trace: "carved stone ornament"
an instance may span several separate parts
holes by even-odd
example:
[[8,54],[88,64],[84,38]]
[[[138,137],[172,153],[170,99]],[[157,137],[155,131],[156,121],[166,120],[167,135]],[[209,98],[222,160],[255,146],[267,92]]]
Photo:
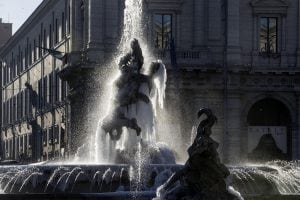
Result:
[[280,14],[286,16],[287,12],[288,4],[286,0],[252,0],[250,3],[253,9],[253,13],[254,15],[263,14]]
[[183,0],[151,0],[146,0],[146,3],[149,10],[165,10],[180,11],[182,7],[183,1]]

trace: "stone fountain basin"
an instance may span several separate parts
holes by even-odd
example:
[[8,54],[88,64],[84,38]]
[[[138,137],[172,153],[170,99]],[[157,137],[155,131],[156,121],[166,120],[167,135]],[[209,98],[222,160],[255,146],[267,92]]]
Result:
[[[15,194],[22,193],[100,193],[104,193],[120,191],[130,191],[138,189],[144,191],[155,191],[157,187],[166,181],[170,176],[174,172],[181,168],[181,165],[153,165],[145,166],[142,170],[128,165],[88,165],[84,164],[80,165],[76,164],[64,165],[49,164],[45,165],[16,165],[0,166],[0,182],[1,190],[5,193]],[[137,180],[140,175],[141,180]]]
[[[73,194],[92,195],[91,198],[94,198],[95,194],[100,195],[105,199],[112,199],[112,196],[120,194],[115,192],[124,192],[121,196],[128,195],[132,195],[132,191],[144,191],[140,194],[145,195],[146,200],[149,196],[153,196],[157,187],[164,183],[170,176],[174,172],[182,168],[182,165],[166,164],[154,164],[146,166],[140,169],[126,165],[118,165],[114,164],[110,165],[74,164],[63,165],[57,164],[44,164],[40,165],[14,165],[0,166],[0,183],[1,189],[5,193],[5,198],[11,198],[24,195],[25,198],[32,193],[33,197],[46,194],[51,199],[51,195],[48,194],[63,195],[73,196]],[[275,177],[280,173],[272,167],[265,166],[263,167],[259,166],[255,167],[251,166],[231,166],[229,168],[232,173],[230,180],[230,184],[244,196],[247,196],[247,199],[282,199],[281,193],[275,185],[265,178],[262,172],[269,173]],[[299,193],[286,193],[283,199],[300,199]],[[139,176],[141,180],[137,180]]]
[[[98,194],[93,193],[83,194],[85,193],[77,194],[52,194],[54,193],[49,194],[43,193],[45,194],[0,194],[0,199],[3,200],[20,200],[18,199],[27,200],[41,200],[39,199],[48,200],[69,200],[67,199],[74,200],[79,200],[83,199],[88,200],[94,200],[98,199],[105,200],[130,200],[134,199],[143,200],[151,200],[155,196],[155,192],[142,192],[138,193],[126,192],[116,192],[114,193],[96,193]],[[245,195],[243,196],[245,200],[299,200],[299,196],[295,195]]]

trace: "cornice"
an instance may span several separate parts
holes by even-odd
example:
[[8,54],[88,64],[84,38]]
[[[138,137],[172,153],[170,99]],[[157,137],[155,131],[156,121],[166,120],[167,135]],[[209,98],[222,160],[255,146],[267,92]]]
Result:
[[149,10],[165,10],[180,11],[182,7],[183,1],[184,0],[146,0],[146,3]]
[[13,46],[21,40],[24,39],[24,35],[28,34],[29,30],[32,28],[31,24],[35,24],[36,25],[41,18],[41,16],[45,15],[45,12],[49,11],[49,9],[58,1],[50,0],[43,0],[42,2],[36,9],[22,25],[14,34],[0,49],[0,58],[7,52],[11,50]]
[[288,4],[286,0],[252,0],[250,3],[251,7],[252,5],[253,13],[254,15],[263,14],[277,14],[286,15],[287,13]]

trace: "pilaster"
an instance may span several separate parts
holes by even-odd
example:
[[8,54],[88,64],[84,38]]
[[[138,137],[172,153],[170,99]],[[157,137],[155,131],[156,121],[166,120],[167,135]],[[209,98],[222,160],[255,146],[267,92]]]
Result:
[[239,162],[241,155],[241,151],[242,147],[241,138],[242,138],[241,133],[242,129],[241,124],[241,103],[240,94],[238,93],[229,93],[227,103],[228,101],[228,110],[231,111],[227,113],[228,121],[228,129],[227,134],[224,139],[226,140],[226,146],[228,146],[223,149],[226,151],[225,156],[225,160],[230,163],[235,163]]
[[282,16],[281,35],[281,41],[282,39],[281,46],[282,44],[281,51],[281,67],[287,67],[288,65],[288,57],[286,49],[286,45],[287,41],[286,34],[287,29],[286,28],[286,16]]
[[293,128],[292,133],[292,158],[293,160],[297,160],[300,159],[300,146],[299,142],[300,138],[299,133],[300,135],[300,93],[298,93],[297,96],[297,120],[295,128]]
[[227,63],[230,65],[240,65],[241,63],[241,57],[240,38],[240,25],[239,27],[240,22],[239,17],[240,19],[240,4],[239,0],[228,0],[227,3],[227,53],[226,51],[227,57]]
[[208,39],[211,40],[219,40],[221,39],[221,35],[222,21],[221,16],[222,12],[221,7],[221,1],[219,0],[209,0],[208,3]]
[[88,26],[88,31],[87,29],[88,35],[87,52],[87,56],[90,61],[98,61],[102,59],[103,58],[103,54],[101,52],[103,48],[104,27],[104,16],[105,18],[104,12],[105,0],[100,0],[102,1],[96,0],[89,0],[88,3],[87,10],[88,8],[88,21],[89,19]]
[[297,63],[296,61],[296,66],[299,67],[300,67],[300,0],[298,0],[298,14],[297,18],[298,16],[297,21],[298,19],[297,24],[298,30],[297,28],[298,33],[297,35],[298,39],[297,37],[298,41],[297,44],[296,59]]
[[205,0],[194,0],[194,45],[197,47],[202,46],[204,45],[205,37]]

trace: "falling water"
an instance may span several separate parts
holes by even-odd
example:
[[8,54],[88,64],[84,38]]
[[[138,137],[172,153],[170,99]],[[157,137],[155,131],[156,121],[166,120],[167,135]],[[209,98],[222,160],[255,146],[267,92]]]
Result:
[[110,184],[113,172],[109,167],[104,173],[102,176],[101,184],[100,186],[100,190],[101,192],[103,188],[103,184],[108,185],[106,184]]
[[71,192],[73,192],[74,188],[74,187],[78,181],[80,176],[81,176],[85,175],[83,171],[80,171],[76,176],[74,182],[72,186]]
[[245,194],[266,194],[264,193],[273,194],[300,194],[300,165],[299,161],[292,162],[282,161],[273,161],[265,164],[248,164],[245,166],[237,166],[231,168],[231,177],[233,185],[240,193]]
[[[94,142],[95,144],[95,159],[97,163],[115,163],[116,152],[122,153],[122,156],[128,154],[126,159],[130,160],[138,149],[138,144],[141,140],[145,143],[152,145],[156,143],[156,131],[155,122],[156,110],[158,107],[163,108],[165,93],[167,76],[165,67],[161,61],[158,61],[161,67],[159,69],[153,76],[153,86],[151,91],[150,91],[147,83],[141,83],[138,91],[148,96],[151,103],[146,103],[142,101],[139,101],[124,108],[125,117],[129,119],[135,118],[142,131],[140,137],[136,137],[136,133],[134,130],[123,128],[121,139],[116,142],[112,142],[109,135],[104,132],[101,127],[101,123],[104,116],[100,119]],[[110,66],[117,66],[121,57],[129,51],[130,41],[134,38],[138,39],[144,58],[144,64],[141,73],[147,75],[148,71],[147,69],[154,59],[149,50],[144,39],[143,14],[143,0],[125,0],[124,19],[124,23],[123,30],[120,42],[114,58]],[[105,101],[104,105],[108,108],[107,113],[114,109],[112,98],[106,98],[102,101]],[[121,75],[117,73],[111,73],[109,79],[111,80],[115,80]],[[110,95],[112,97],[114,92],[109,89]],[[111,82],[107,87],[112,89],[112,84]]]
[[[117,66],[121,56],[128,52],[128,45],[133,38],[137,38],[138,39],[143,50],[144,54],[149,51],[145,50],[146,45],[144,45],[142,22],[143,10],[143,0],[126,0],[125,3],[124,15],[123,30],[121,38],[120,43],[116,52],[113,60],[109,66]],[[108,145],[110,141],[108,137],[105,137],[105,133],[100,127],[101,122],[104,115],[100,120],[96,134],[95,146],[96,150],[95,159],[97,163],[110,163],[114,161],[113,155],[110,155],[114,150],[111,145]],[[122,138],[122,142],[118,143],[119,148],[125,148],[125,144],[127,139],[126,136],[130,134],[125,133]],[[119,75],[119,73],[116,69],[110,76],[107,80],[115,80]],[[113,106],[111,101],[110,103],[111,98],[107,98],[102,101],[106,101],[105,106],[109,106],[107,113]],[[111,94],[106,96],[111,96],[113,95],[111,90],[106,90]],[[110,81],[107,87],[111,88],[112,84]],[[148,55],[145,56],[148,57]]]
[[27,185],[27,184],[31,183],[32,184],[32,188],[35,188],[37,186],[38,180],[41,176],[42,178],[43,173],[38,172],[34,172],[28,176],[23,182],[19,190],[19,192],[22,192],[23,190]]
[[[96,171],[94,175],[93,176],[92,181],[90,187],[90,192],[92,192],[94,187],[96,186],[99,186],[99,184],[101,181],[101,172],[100,171]],[[96,184],[97,182],[97,185]]]
[[44,190],[44,192],[47,192],[48,187],[53,184],[53,183],[56,179],[60,177],[61,173],[65,172],[65,170],[66,169],[62,168],[58,167],[60,168],[55,169],[53,173],[50,177],[48,181],[47,182],[46,186]]
[[[116,165],[111,165],[107,166],[103,165],[74,167],[68,167],[54,166],[50,168],[47,166],[41,166],[33,168],[24,167],[20,168],[10,167],[4,170],[0,167],[0,191],[7,193],[26,193],[30,192],[41,193],[72,192],[72,187],[74,193],[84,192],[85,193],[91,192],[126,191],[135,191],[139,190],[144,191],[153,191],[170,177],[173,172],[183,167],[179,165],[149,165],[144,163],[144,153],[136,155],[141,157],[140,162],[136,164],[138,166]],[[300,162],[273,161],[263,164],[246,164],[242,166],[230,166],[231,175],[228,183],[242,194],[258,194],[271,195],[275,194],[288,195],[286,194],[300,195]],[[147,170],[143,171],[143,166],[148,166]],[[145,185],[140,183],[148,183]],[[151,182],[151,185],[147,185]]]

